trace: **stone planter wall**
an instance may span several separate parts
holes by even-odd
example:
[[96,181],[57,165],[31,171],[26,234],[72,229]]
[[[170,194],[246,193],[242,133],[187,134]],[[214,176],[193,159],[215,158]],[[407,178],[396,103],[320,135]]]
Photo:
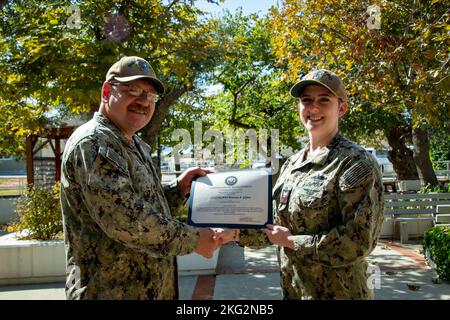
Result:
[[178,269],[179,275],[200,275],[215,274],[219,254],[219,250],[216,250],[212,258],[211,259],[207,259],[195,253],[193,253],[186,255],[177,257],[178,265]]
[[419,180],[399,180],[397,183],[398,189],[400,192],[409,191],[415,191],[420,190],[421,186],[421,181]]
[[380,238],[383,239],[392,239],[394,235],[394,220],[390,218],[385,218],[383,221],[380,233]]
[[65,259],[64,244],[63,240],[42,241],[30,240],[21,240],[9,239],[9,241],[0,241],[0,284],[23,284],[40,283],[59,282],[65,280]]
[[407,231],[408,237],[413,238],[419,238],[423,237],[425,231],[429,228],[433,226],[433,218],[400,218],[396,219],[390,218],[385,218],[383,222],[380,234],[380,239],[391,239],[400,240],[400,222],[407,222]]
[[[64,244],[63,240],[42,241],[32,240],[18,240],[13,237],[13,233],[0,238],[0,285],[25,284],[38,283],[65,282],[65,257]],[[195,253],[178,257],[178,269],[180,275],[195,275],[214,274],[217,263],[219,250],[217,250],[211,259],[207,259]]]

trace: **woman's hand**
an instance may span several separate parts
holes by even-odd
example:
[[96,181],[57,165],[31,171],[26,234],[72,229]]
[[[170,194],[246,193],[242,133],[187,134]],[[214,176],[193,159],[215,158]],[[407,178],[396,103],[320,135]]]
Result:
[[213,237],[214,240],[218,240],[220,244],[221,245],[234,241],[239,241],[239,239],[240,229],[227,229],[227,230],[220,228],[215,228],[214,230],[215,234]]
[[265,232],[269,239],[272,243],[278,245],[292,249],[294,249],[294,245],[293,236],[288,228],[284,227],[280,225],[275,225],[267,224],[267,229],[266,227]]

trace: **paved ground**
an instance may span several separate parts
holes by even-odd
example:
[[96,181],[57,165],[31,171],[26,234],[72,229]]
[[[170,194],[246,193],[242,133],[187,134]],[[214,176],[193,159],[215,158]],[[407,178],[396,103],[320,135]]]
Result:
[[[180,300],[200,300],[204,299],[223,300],[227,299],[236,300],[281,300],[281,293],[279,282],[278,266],[274,247],[257,250],[239,247],[234,244],[230,244],[221,248],[215,275],[199,275],[181,276],[179,280],[180,290]],[[382,240],[369,258],[371,265],[376,272],[374,274],[375,296],[376,300],[450,300],[450,283],[433,283],[434,271],[427,266],[420,252],[421,246],[414,243],[403,245]],[[64,284],[60,283],[48,284],[8,286],[0,286],[0,300],[64,300]]]

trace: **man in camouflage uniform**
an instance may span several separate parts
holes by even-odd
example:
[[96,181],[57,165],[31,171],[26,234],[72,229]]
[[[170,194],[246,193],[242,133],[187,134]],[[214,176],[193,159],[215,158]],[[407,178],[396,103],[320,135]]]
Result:
[[[373,292],[368,282],[367,263],[364,258],[375,248],[383,219],[383,198],[382,179],[378,164],[372,155],[356,144],[342,137],[338,131],[338,120],[345,113],[347,97],[342,81],[332,71],[320,70],[309,74],[291,89],[291,95],[300,98],[299,112],[303,122],[310,135],[310,143],[302,150],[288,159],[283,166],[279,177],[273,189],[275,225],[269,225],[265,233],[252,230],[242,230],[234,239],[247,246],[262,246],[272,243],[278,244],[278,256],[281,273],[281,283],[284,299],[373,299]],[[326,143],[312,152],[311,143],[318,138]]]
[[186,225],[171,217],[170,209],[182,203],[189,190],[193,178],[198,175],[204,175],[211,170],[197,168],[188,170],[168,186],[163,187],[151,160],[151,149],[135,133],[149,122],[153,114],[157,95],[164,93],[164,88],[147,61],[138,57],[124,57],[110,68],[103,85],[100,108],[91,120],[77,129],[70,138],[65,147],[62,167],[61,196],[66,249],[67,269],[66,294],[68,299],[176,299],[178,295],[176,256],[196,252],[210,259],[217,246],[217,241],[212,239],[214,232],[209,229],[199,229]]

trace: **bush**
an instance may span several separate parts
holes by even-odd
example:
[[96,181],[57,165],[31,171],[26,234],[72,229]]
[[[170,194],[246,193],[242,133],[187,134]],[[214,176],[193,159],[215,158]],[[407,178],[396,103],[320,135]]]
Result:
[[446,226],[437,226],[427,230],[424,235],[423,244],[425,252],[429,252],[431,258],[436,266],[436,271],[440,278],[444,280],[450,281],[450,227]]
[[428,185],[424,187],[423,187],[417,192],[420,193],[424,193],[422,194],[429,193],[450,193],[450,185],[448,184],[445,185],[433,186]]
[[58,181],[51,190],[30,187],[26,193],[17,200],[16,211],[19,217],[19,221],[8,228],[8,231],[19,232],[23,232],[21,239],[25,239],[48,240],[57,238],[61,238],[63,229],[62,224],[62,218],[60,202],[60,184]]
[[173,214],[175,218],[184,223],[187,223],[188,214],[189,202],[188,200],[186,203],[176,210]]

